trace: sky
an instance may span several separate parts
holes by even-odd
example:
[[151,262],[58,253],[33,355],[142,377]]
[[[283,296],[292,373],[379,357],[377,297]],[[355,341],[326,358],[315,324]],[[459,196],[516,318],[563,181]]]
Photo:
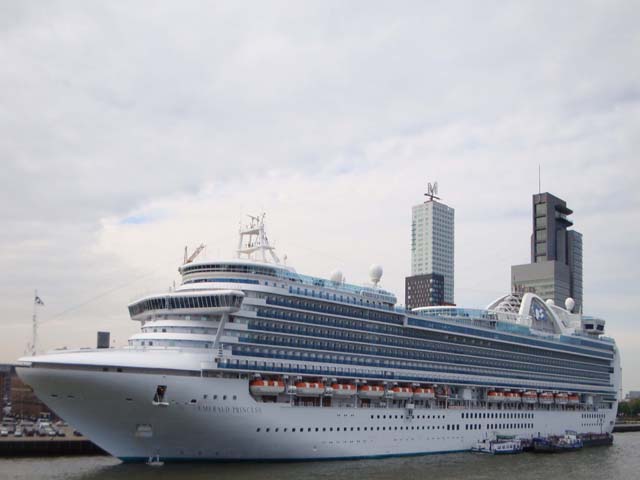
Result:
[[123,345],[139,326],[128,318],[127,304],[143,293],[166,291],[178,278],[184,247],[206,243],[202,260],[233,256],[239,223],[248,214],[266,212],[267,230],[281,257],[300,272],[323,277],[340,268],[350,283],[366,282],[371,263],[383,265],[382,285],[403,299],[404,277],[410,274],[411,206],[422,201],[427,183],[437,181],[443,201],[456,209],[455,300],[460,306],[483,307],[510,289],[510,265],[529,262],[532,194],[538,192],[538,167],[542,188],[568,201],[576,228],[584,235],[584,312],[606,318],[608,335],[615,337],[623,355],[623,388],[640,390],[640,331],[637,319],[640,278],[640,58],[639,3],[630,1],[418,2],[248,2],[40,2],[0,2],[0,362],[12,362],[24,354],[31,339],[34,288],[46,305],[39,307],[39,350],[95,345],[96,330],[110,330],[115,345]]

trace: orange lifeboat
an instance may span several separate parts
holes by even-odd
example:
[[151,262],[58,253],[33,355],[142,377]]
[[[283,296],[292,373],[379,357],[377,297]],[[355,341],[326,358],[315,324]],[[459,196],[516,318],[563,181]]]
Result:
[[384,387],[379,385],[363,385],[358,388],[358,395],[362,398],[381,398],[384,394]]
[[391,390],[392,398],[395,400],[405,400],[410,398],[413,396],[413,392],[411,388],[407,387],[393,387]]
[[534,391],[527,391],[522,394],[522,398],[523,402],[529,404],[533,404],[537,403],[538,399],[538,394]]
[[568,402],[568,394],[563,392],[562,392],[555,394],[555,403],[559,405],[566,405]]
[[259,379],[250,381],[250,392],[254,395],[276,395],[285,392],[285,386],[284,382],[276,380],[268,380]]
[[504,394],[505,402],[516,403],[520,403],[522,400],[520,393],[516,392],[505,392]]
[[578,405],[580,402],[579,395],[575,394],[570,394],[568,397],[568,403],[571,405]]
[[346,384],[334,383],[332,385],[333,395],[336,396],[342,396],[342,397],[355,395],[357,392],[356,386],[351,384]]
[[413,393],[414,399],[419,400],[435,399],[435,392],[433,388],[429,387],[417,387],[419,388],[414,388]]
[[547,405],[551,405],[554,401],[554,397],[553,393],[549,392],[542,392],[539,396],[539,400],[540,404]]
[[487,402],[494,403],[499,403],[504,401],[504,396],[503,392],[495,391],[490,391],[488,392],[487,393]]
[[325,391],[325,387],[323,383],[315,382],[299,382],[295,384],[296,388],[296,395],[301,396],[318,396],[322,395]]

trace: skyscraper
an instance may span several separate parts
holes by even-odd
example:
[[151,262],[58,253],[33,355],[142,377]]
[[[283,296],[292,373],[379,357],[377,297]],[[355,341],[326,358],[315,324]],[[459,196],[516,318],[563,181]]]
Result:
[[454,303],[454,209],[440,202],[437,196],[437,185],[430,187],[426,202],[412,207],[411,277],[407,277],[405,281],[405,303],[408,308]]
[[575,301],[575,310],[582,309],[583,297],[582,274],[582,234],[574,230],[568,230],[574,223],[567,217],[574,212],[568,208],[565,201],[549,193],[533,194],[532,207],[533,232],[531,238],[531,264],[511,266],[512,290],[531,290],[547,299],[553,299],[558,305],[563,305],[567,297],[572,297]]

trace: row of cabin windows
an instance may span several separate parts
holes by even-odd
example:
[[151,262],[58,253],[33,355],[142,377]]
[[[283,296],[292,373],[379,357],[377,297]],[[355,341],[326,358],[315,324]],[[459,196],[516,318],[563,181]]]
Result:
[[[607,361],[580,358],[580,361],[576,361],[576,356],[561,353],[506,344],[501,344],[485,340],[468,338],[442,333],[417,330],[336,317],[330,317],[307,313],[276,309],[257,308],[257,314],[263,317],[287,320],[331,327],[364,331],[374,333],[367,335],[374,341],[402,346],[411,340],[407,338],[396,338],[391,336],[419,338],[430,348],[465,354],[475,353],[484,356],[490,355],[501,358],[521,360],[560,366],[571,366],[575,368],[587,368],[604,372],[610,372],[610,367]],[[516,352],[522,355],[515,355],[511,352]]]
[[201,278],[197,279],[185,281],[184,280],[183,285],[195,283],[234,283],[255,284],[259,284],[258,280],[251,279],[237,278]]
[[[473,364],[481,366],[491,367],[497,364],[485,355],[481,357],[461,357],[448,352],[440,354],[429,351],[398,350],[390,348],[363,345],[351,343],[329,342],[322,341],[319,348],[346,352],[369,353],[377,355],[460,364]],[[369,343],[375,336],[346,330],[311,327],[286,323],[257,320],[248,322],[249,329],[272,331],[295,335],[311,335],[315,337],[325,337],[336,339]],[[511,363],[500,360],[500,366],[514,370],[543,372],[575,377],[584,377],[608,381],[610,376],[606,373],[600,373],[587,370],[583,367],[579,370],[571,370],[567,368],[556,368],[535,364],[521,358],[519,363]],[[310,345],[317,346],[317,341],[304,339],[293,340],[289,337],[281,337],[276,339],[272,336],[250,334],[248,338],[255,342],[263,343],[265,339],[272,343],[280,345],[289,345],[293,344],[305,346]],[[408,339],[392,339],[383,343],[387,344],[400,343],[404,348],[425,349],[430,349],[431,345],[427,342]],[[452,350],[446,345],[437,350]],[[465,355],[471,355],[470,351],[465,351]]]
[[269,296],[265,299],[267,304],[279,305],[306,310],[310,310],[335,315],[341,315],[358,318],[402,325],[403,321],[402,316],[368,309],[356,308],[338,304],[318,302],[288,297],[276,296]]
[[[501,424],[486,424],[485,427],[488,430],[493,430],[516,429],[533,429],[535,424],[529,423],[525,423],[505,424],[499,423]],[[482,429],[482,424],[465,424],[465,430],[478,430]]]
[[602,413],[583,413],[582,416],[582,418],[604,418],[606,414]]
[[[213,264],[201,264],[182,267],[181,272],[183,276],[195,272],[222,272],[245,273],[257,275],[279,277],[278,273],[286,275],[286,271],[278,271],[274,268],[266,266],[252,265]],[[296,279],[288,275],[292,281]]]
[[154,340],[128,340],[128,346],[157,347],[161,346],[164,347],[173,347],[196,348],[212,348],[212,342],[209,342],[197,340],[169,340],[171,339],[163,340],[156,339]]
[[[384,303],[371,300],[333,293],[313,290],[301,287],[295,287],[289,286],[289,293],[292,294],[308,296],[315,298],[323,299],[369,307],[383,308],[388,309],[389,307]],[[370,316],[361,318],[379,319],[379,321],[388,321],[398,316],[391,315],[373,311],[363,310]],[[388,295],[372,294],[380,297],[384,297],[387,302],[395,302],[395,297],[389,294]],[[354,315],[359,316],[360,314],[356,312]]]
[[526,419],[534,419],[534,414],[526,412],[463,412],[460,416],[464,419]]
[[[515,338],[507,334],[491,333],[460,326],[418,319],[410,318],[410,322],[414,322],[429,328],[451,330],[451,333],[439,332],[446,335],[456,332],[462,332],[479,337],[487,337],[488,341],[477,338],[468,339],[472,342],[494,344],[499,348],[504,347],[503,343],[492,342],[493,338],[503,337],[508,341],[516,341],[533,345],[537,345],[558,350],[564,350],[572,353],[553,352],[557,357],[570,359],[580,355],[579,350],[594,356],[599,353],[581,349],[572,348],[566,345],[559,345],[539,340],[519,337]],[[280,296],[267,296],[266,304],[308,310],[315,312],[327,313],[371,320],[375,320],[402,325],[402,316],[389,314],[382,320],[370,317],[375,313],[380,313],[372,310],[355,309],[338,305],[296,299]],[[514,349],[527,353],[539,353],[541,349],[517,344]],[[611,358],[611,354],[601,353]],[[606,364],[610,363],[606,360],[601,359]],[[543,352],[551,353],[543,349]],[[590,357],[585,357],[590,361]]]
[[[460,430],[460,425],[415,425],[413,426],[380,426],[348,427],[286,427],[282,428],[283,433],[289,432],[293,433],[316,432],[341,432],[380,431],[396,431],[425,430]],[[264,432],[268,433],[272,431],[277,433],[281,431],[280,427],[265,427],[267,428],[258,427],[255,432]]]
[[545,374],[545,369],[539,368],[540,373],[519,372],[515,370],[502,370],[503,364],[495,361],[491,370],[486,368],[462,365],[447,365],[426,361],[406,361],[377,358],[381,353],[370,347],[351,344],[339,344],[345,350],[338,350],[336,343],[290,337],[268,336],[264,335],[254,336],[248,335],[253,338],[240,337],[240,341],[247,343],[260,343],[277,346],[291,346],[307,349],[345,351],[351,353],[359,353],[372,356],[362,357],[351,355],[342,355],[294,350],[286,350],[255,347],[235,347],[240,355],[244,348],[248,355],[263,357],[289,359],[313,362],[326,362],[390,368],[412,369],[426,371],[438,371],[474,375],[480,375],[565,382],[601,386],[609,386],[608,381],[584,380],[576,376],[564,376]]
[[146,326],[142,328],[142,333],[182,333],[205,334],[209,334],[213,335],[217,332],[217,328],[195,327],[184,327],[176,326],[164,327]]
[[[411,418],[418,419],[445,419],[445,415],[411,415]],[[377,418],[378,419],[404,419],[404,415],[382,415],[378,414],[377,416],[372,414],[371,419]],[[409,416],[406,417],[409,418]]]
[[[429,372],[434,371],[458,374],[490,376],[496,376],[500,378],[553,381],[557,379],[553,376],[530,374],[516,374],[508,370],[488,370],[480,368],[451,367],[437,364],[390,360],[367,357],[359,357],[347,355],[337,355],[318,353],[313,353],[289,350],[279,350],[248,346],[232,346],[233,355],[241,355],[277,359],[286,359],[307,362],[333,363],[383,368],[416,370]],[[608,384],[576,380],[575,383],[598,386],[611,386]],[[564,378],[559,380],[570,384],[572,379]]]

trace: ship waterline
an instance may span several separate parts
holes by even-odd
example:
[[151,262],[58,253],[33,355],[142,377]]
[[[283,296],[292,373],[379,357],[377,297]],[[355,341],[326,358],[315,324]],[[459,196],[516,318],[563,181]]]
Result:
[[477,441],[495,434],[509,434],[524,438],[565,432],[612,432],[620,382],[620,354],[614,342],[602,336],[605,323],[547,303],[532,293],[505,295],[483,310],[433,308],[410,312],[395,307],[395,295],[378,287],[382,269],[372,269],[372,285],[363,287],[346,284],[338,272],[330,280],[304,276],[281,264],[267,240],[261,217],[242,231],[238,251],[240,258],[228,261],[187,263],[179,268],[183,283],[172,292],[144,297],[128,306],[132,319],[141,323],[141,329],[123,349],[63,351],[22,359],[17,373],[32,386],[43,401],[106,451],[125,461],[140,461],[156,455],[166,461],[300,460],[394,456],[469,450]]

